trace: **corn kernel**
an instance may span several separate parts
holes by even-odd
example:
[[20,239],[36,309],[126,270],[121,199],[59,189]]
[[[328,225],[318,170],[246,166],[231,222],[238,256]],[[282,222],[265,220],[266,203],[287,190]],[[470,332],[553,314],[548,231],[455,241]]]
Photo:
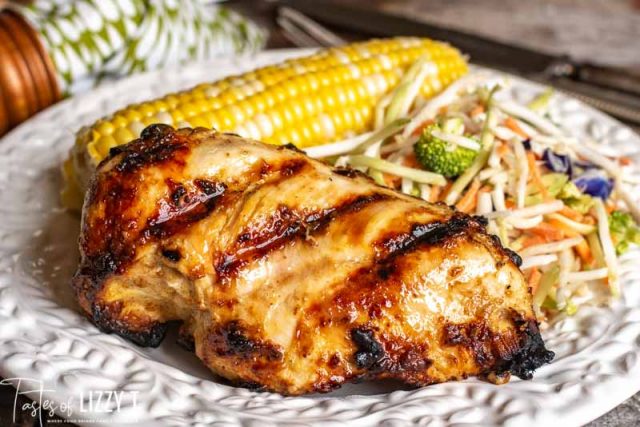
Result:
[[144,129],[145,127],[143,123],[139,121],[134,121],[129,124],[128,128],[131,132],[133,134],[134,138],[138,138]]
[[102,121],[95,128],[99,135],[103,136],[107,136],[114,132],[115,128],[113,124],[111,122],[107,121]]
[[133,134],[128,128],[124,127],[120,127],[113,133],[113,137],[117,143],[117,145],[125,144],[131,141],[135,138]]
[[142,123],[143,123],[145,127],[149,126],[156,123],[155,118],[153,117],[146,117],[142,119]]
[[259,129],[259,133],[264,138],[270,137],[273,133],[274,128],[273,124],[267,115],[262,113],[257,115],[256,115],[254,119]]
[[273,129],[274,132],[283,128],[284,127],[284,123],[283,118],[280,112],[276,110],[272,110],[267,116],[270,121],[272,125]]
[[334,138],[337,134],[336,128],[333,121],[331,119],[328,114],[323,114],[319,116],[320,124],[323,130],[326,140],[330,140]]
[[236,104],[229,106],[228,111],[229,113],[233,119],[234,123],[242,123],[250,117],[246,116],[244,111]]
[[255,109],[253,104],[247,100],[242,100],[237,104],[238,108],[242,111],[247,119],[252,118],[256,113],[256,109]]
[[161,100],[156,100],[158,101],[154,101],[151,105],[153,109],[157,112],[164,112],[168,110],[169,109],[169,105],[165,102]]
[[249,121],[244,124],[244,128],[246,129],[247,135],[250,139],[260,140],[262,136],[260,131],[258,127],[254,121]]
[[210,109],[212,110],[216,110],[223,107],[223,105],[221,101],[217,98],[214,98],[209,100]]
[[125,127],[129,122],[124,116],[120,115],[115,115],[111,121],[114,127],[118,128],[119,127]]
[[173,120],[173,123],[176,123],[184,120],[185,117],[181,110],[178,109],[171,111],[171,113],[170,113]]
[[312,141],[312,135],[310,129],[306,126],[302,126],[299,130],[300,137],[301,141],[300,142],[300,146],[305,147],[311,145]]
[[164,112],[160,112],[153,116],[156,123],[160,123],[169,125],[173,125],[174,121],[173,122],[173,117],[168,113],[165,110]]
[[125,119],[129,120],[127,121],[132,121],[141,120],[143,116],[139,112],[134,109],[127,109],[124,114]]
[[317,107],[315,103],[310,99],[308,97],[304,97],[301,101],[301,106],[304,111],[304,114],[308,117],[315,115],[317,111]]
[[291,143],[297,146],[301,146],[302,138],[299,132],[294,128],[289,131],[288,135],[290,143]]
[[275,97],[272,93],[267,92],[266,90],[262,95],[266,104],[266,108],[263,110],[265,111],[272,108],[276,105],[277,101]]
[[170,109],[174,109],[178,106],[179,102],[179,100],[177,96],[173,95],[169,95],[164,98],[164,101]]
[[197,113],[197,114],[201,114],[203,112],[208,110],[210,106],[210,101],[204,98],[203,98],[194,102],[194,108],[196,109]]
[[292,124],[294,120],[294,116],[291,110],[286,106],[280,106],[278,109],[280,112],[282,118],[285,125],[290,125]]
[[335,113],[329,116],[334,126],[335,131],[336,135],[342,135],[343,132],[345,128],[345,125],[343,115],[339,113]]
[[113,136],[109,135],[108,136],[104,136],[99,139],[95,143],[95,148],[99,155],[103,158],[107,157],[109,153],[110,149],[118,145],[116,140]]
[[94,142],[87,144],[87,152],[91,160],[95,167],[101,161],[103,157],[97,150]]
[[231,114],[227,109],[223,109],[216,112],[219,116],[220,124],[220,130],[223,131],[229,131],[234,128],[235,123],[236,123],[234,118]]
[[138,108],[138,110],[143,117],[148,117],[156,113],[155,109],[148,103],[147,103],[140,105]]
[[198,114],[198,110],[194,104],[193,102],[188,102],[190,103],[181,104],[179,108],[180,112],[181,111],[185,118],[189,118],[194,116]]
[[210,126],[208,121],[201,115],[190,117],[189,121],[193,127],[203,127],[207,128]]
[[210,128],[214,126],[212,126],[213,121],[217,119],[216,118],[215,114],[211,111],[207,111],[205,112],[204,112],[200,115],[208,125],[204,126]]
[[291,105],[290,108],[294,117],[294,122],[297,123],[302,123],[307,117],[307,116],[304,109],[301,105],[300,103],[296,102]]
[[315,142],[316,142],[322,138],[324,140],[324,136],[322,127],[319,122],[320,121],[314,120],[310,122],[309,127],[311,134],[311,140]]

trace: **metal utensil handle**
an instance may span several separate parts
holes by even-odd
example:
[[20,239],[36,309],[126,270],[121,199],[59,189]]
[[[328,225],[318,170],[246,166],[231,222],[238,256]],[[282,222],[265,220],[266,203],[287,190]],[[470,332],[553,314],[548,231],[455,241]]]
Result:
[[285,31],[285,35],[295,44],[299,46],[312,46],[317,45],[330,47],[345,44],[346,41],[325,27],[299,12],[286,6],[278,7],[278,14],[276,21],[282,28]]
[[637,129],[640,125],[640,111],[618,104],[598,98],[597,98],[567,89],[563,88],[556,88],[561,92],[580,100],[600,110],[633,126]]
[[635,73],[630,70],[612,67],[606,67],[589,64],[585,64],[576,66],[574,78],[582,82],[610,88],[626,93],[640,95],[640,73]]

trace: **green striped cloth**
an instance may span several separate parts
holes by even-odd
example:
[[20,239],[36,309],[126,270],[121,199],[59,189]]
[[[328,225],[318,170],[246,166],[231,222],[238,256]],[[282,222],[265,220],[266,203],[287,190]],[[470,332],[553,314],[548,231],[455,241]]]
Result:
[[138,72],[182,63],[193,60],[205,60],[216,56],[257,51],[263,47],[266,38],[264,31],[234,12],[206,0],[37,0],[26,7],[18,7],[20,11],[40,33],[59,74],[59,81],[64,94],[73,94],[94,86],[105,78],[119,77]]

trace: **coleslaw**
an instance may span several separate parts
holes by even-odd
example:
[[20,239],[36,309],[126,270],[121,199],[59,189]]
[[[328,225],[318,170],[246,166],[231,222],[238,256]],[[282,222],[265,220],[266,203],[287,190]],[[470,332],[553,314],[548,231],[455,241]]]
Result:
[[349,165],[369,174],[376,182],[431,202],[444,202],[466,213],[486,216],[489,222],[488,231],[498,236],[503,245],[519,253],[523,260],[521,267],[532,291],[535,310],[541,320],[549,319],[560,313],[571,315],[585,305],[605,305],[620,296],[617,258],[632,245],[640,243],[640,210],[631,195],[633,187],[640,183],[637,177],[630,173],[630,159],[603,151],[596,142],[578,138],[561,127],[561,118],[552,118],[549,112],[554,92],[549,88],[527,104],[499,98],[508,80],[490,81],[477,71],[455,82],[435,98],[424,100],[418,94],[416,81],[431,64],[422,58],[411,69],[405,85],[383,98],[376,109],[375,131],[342,141],[307,149],[307,155],[341,166]]

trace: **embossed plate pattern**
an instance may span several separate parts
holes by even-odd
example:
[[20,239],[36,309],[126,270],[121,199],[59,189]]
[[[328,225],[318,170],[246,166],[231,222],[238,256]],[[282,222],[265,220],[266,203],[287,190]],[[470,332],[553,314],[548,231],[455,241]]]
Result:
[[[348,386],[330,395],[289,398],[232,387],[216,380],[193,356],[176,347],[170,336],[159,349],[141,349],[115,336],[102,334],[79,313],[72,299],[68,284],[77,262],[78,219],[60,208],[57,199],[61,181],[59,166],[74,139],[76,129],[120,107],[174,90],[304,53],[290,50],[266,52],[251,58],[228,59],[133,77],[69,100],[47,110],[7,135],[0,143],[0,376],[40,378],[48,390],[43,397],[64,403],[94,389],[137,391],[137,401],[127,397],[118,412],[81,414],[87,421],[102,420],[114,425],[133,421],[147,426],[246,425],[381,425],[392,426],[413,423],[434,426],[512,424],[577,426],[599,416],[639,390],[640,315],[640,250],[625,255],[620,266],[625,297],[611,308],[582,309],[575,317],[559,320],[544,334],[549,348],[557,353],[555,362],[538,370],[533,381],[514,380],[504,387],[471,380],[410,390],[383,384]],[[640,138],[622,125],[572,99],[556,95],[552,106],[553,114],[563,117],[563,125],[577,136],[590,136],[629,156],[640,166]],[[507,95],[519,99],[531,99],[542,87],[515,77]]]

